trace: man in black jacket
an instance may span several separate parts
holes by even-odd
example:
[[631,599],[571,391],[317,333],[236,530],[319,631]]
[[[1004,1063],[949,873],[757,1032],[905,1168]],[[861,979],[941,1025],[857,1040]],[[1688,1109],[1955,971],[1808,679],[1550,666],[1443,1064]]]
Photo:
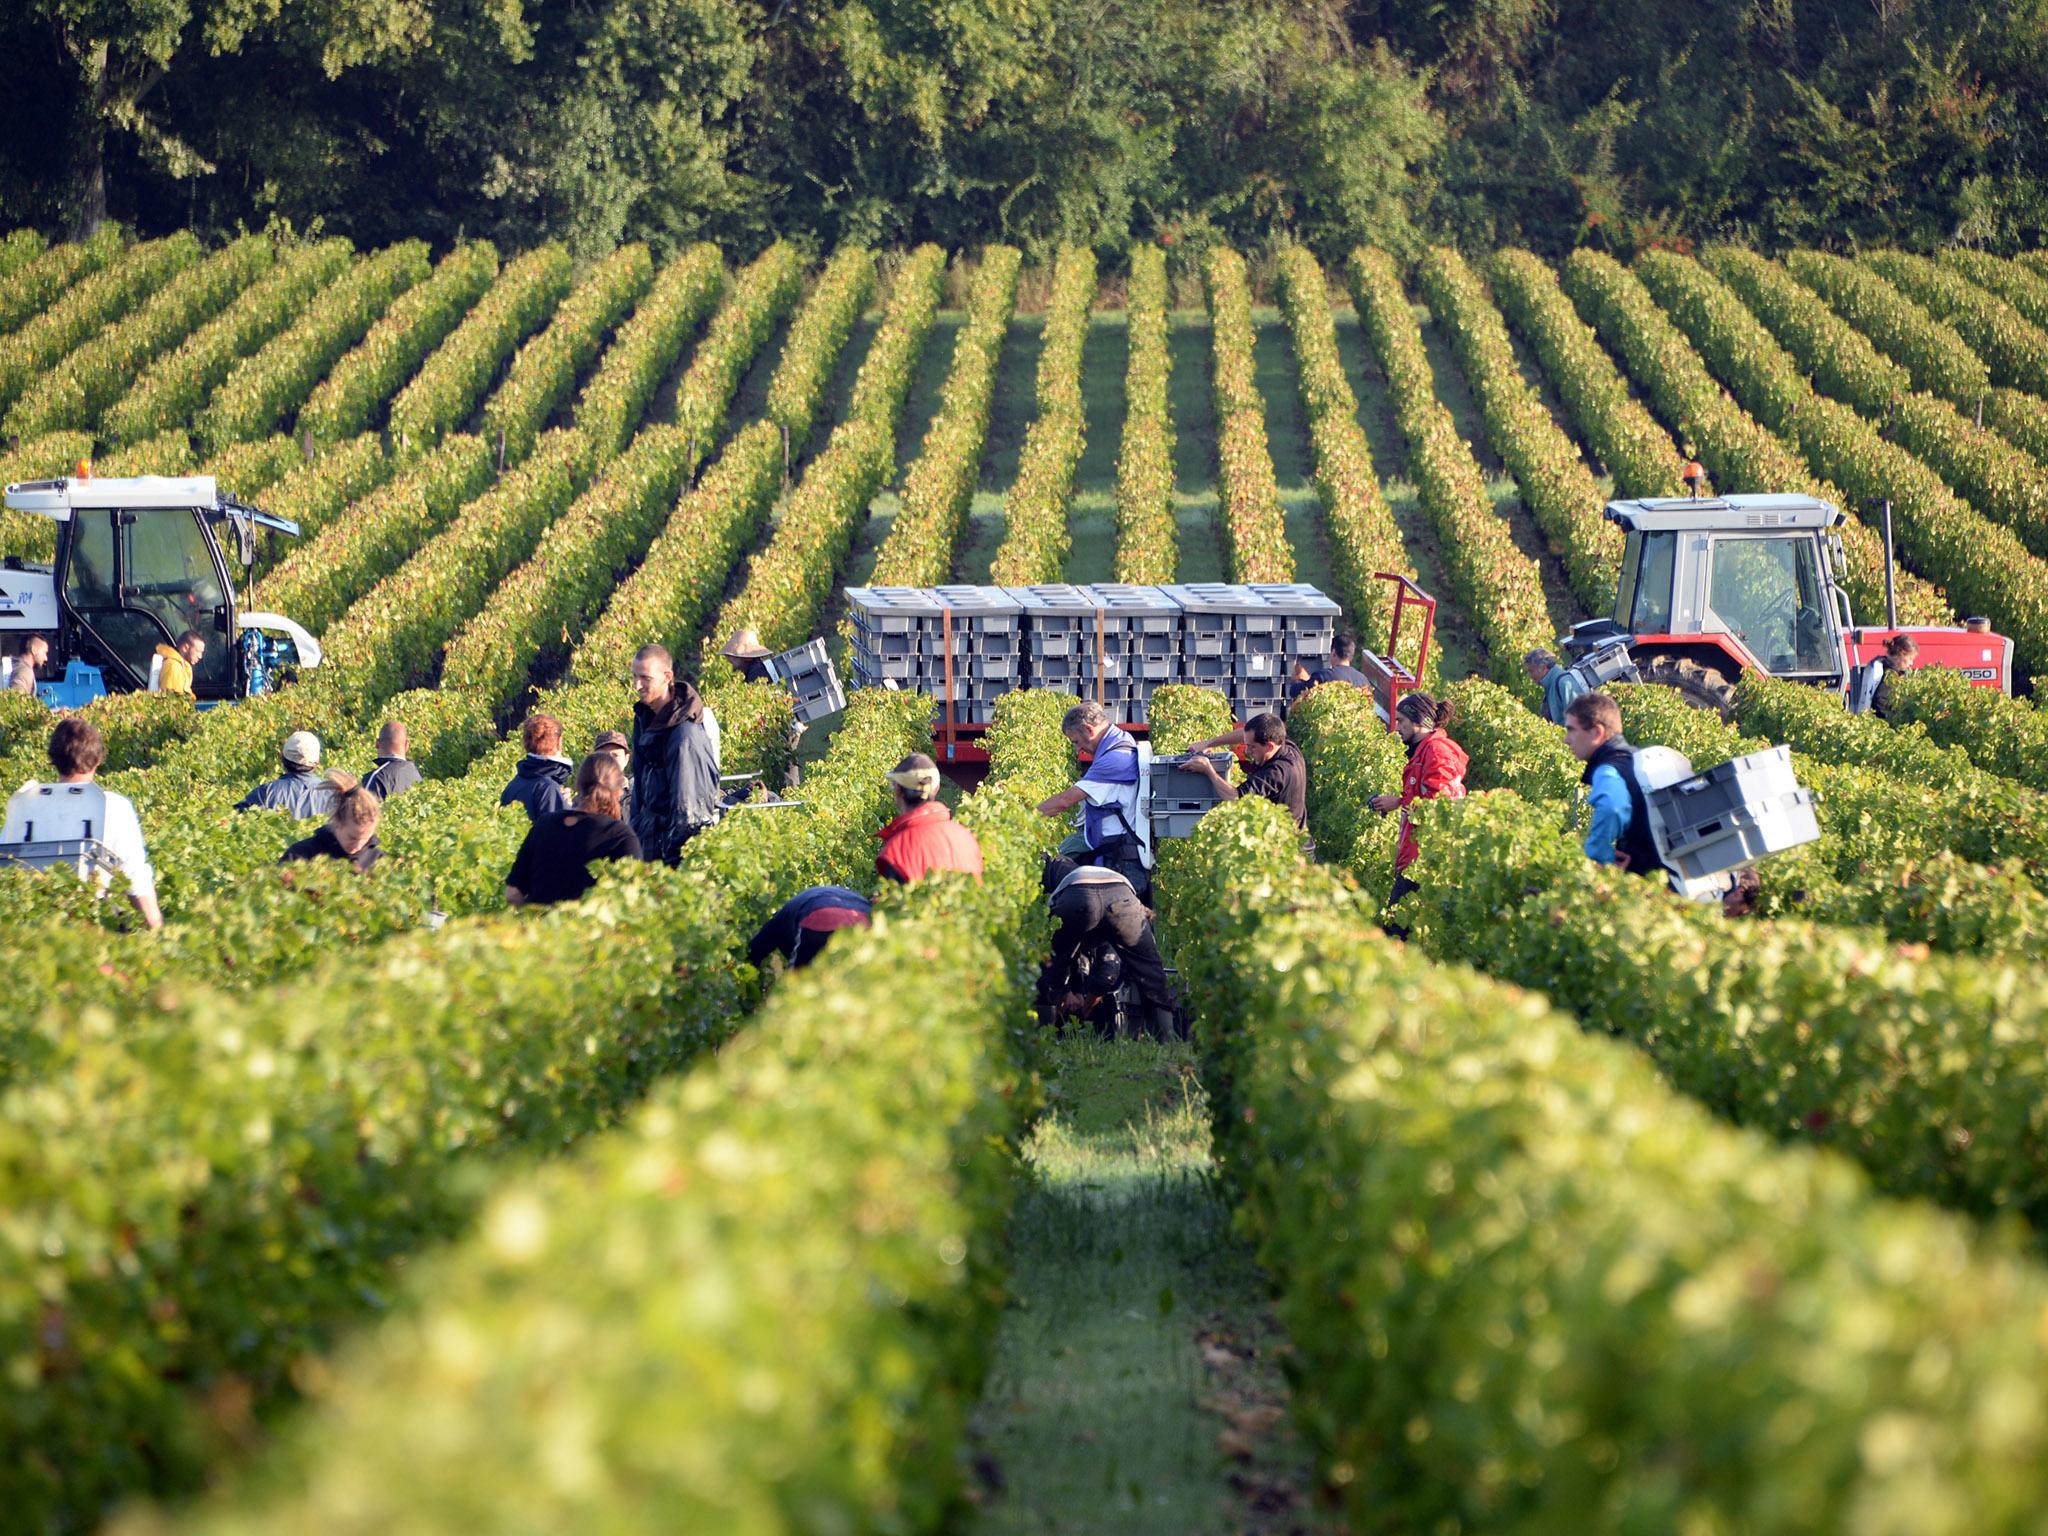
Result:
[[376,766],[362,784],[383,803],[421,783],[424,779],[418,767],[408,756],[409,744],[408,727],[400,720],[387,720],[381,728],[376,746]]
[[632,677],[638,700],[634,706],[632,824],[646,859],[676,864],[683,844],[717,819],[719,812],[719,752],[703,702],[693,686],[675,679],[672,656],[663,646],[644,645],[634,658]]
[[1041,879],[1057,927],[1039,983],[1039,1006],[1048,1010],[1079,1011],[1087,1002],[1076,970],[1107,945],[1113,946],[1145,1009],[1145,1030],[1163,1040],[1178,1034],[1178,1014],[1153,932],[1152,917],[1127,878],[1115,870],[1080,865],[1065,856],[1048,857]]
[[522,733],[526,755],[518,765],[514,777],[501,793],[500,806],[520,804],[526,811],[532,824],[546,816],[570,809],[565,787],[574,766],[561,752],[561,723],[552,716],[542,714],[529,717],[524,723]]

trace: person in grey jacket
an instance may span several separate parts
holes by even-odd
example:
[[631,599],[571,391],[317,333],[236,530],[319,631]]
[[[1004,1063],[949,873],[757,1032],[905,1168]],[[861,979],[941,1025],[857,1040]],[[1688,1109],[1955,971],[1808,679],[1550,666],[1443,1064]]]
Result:
[[562,732],[560,722],[552,716],[540,714],[529,717],[521,728],[526,756],[519,762],[514,777],[501,793],[500,806],[519,804],[527,811],[530,823],[537,823],[544,817],[570,809],[566,787],[574,765],[560,753]]
[[1583,679],[1561,664],[1553,653],[1545,649],[1535,649],[1525,654],[1524,663],[1527,674],[1543,691],[1543,713],[1552,723],[1562,727],[1566,722],[1566,712],[1572,700],[1586,691]]
[[672,656],[664,647],[650,644],[641,648],[633,662],[633,682],[638,698],[634,708],[632,826],[641,844],[643,858],[676,864],[683,844],[717,819],[719,812],[719,757],[717,741],[709,727],[705,705],[693,686],[675,679]]
[[321,742],[314,733],[301,730],[290,733],[279,750],[285,773],[252,789],[237,805],[236,809],[282,809],[300,820],[327,817],[334,808],[334,790],[321,774]]

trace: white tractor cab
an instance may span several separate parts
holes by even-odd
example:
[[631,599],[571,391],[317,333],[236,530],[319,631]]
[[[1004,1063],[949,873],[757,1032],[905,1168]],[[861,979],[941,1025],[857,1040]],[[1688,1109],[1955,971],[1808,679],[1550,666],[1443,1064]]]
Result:
[[60,681],[40,683],[37,693],[54,708],[74,708],[103,693],[153,689],[161,662],[156,650],[190,629],[207,638],[208,644],[194,674],[194,692],[201,706],[267,691],[288,673],[320,664],[320,646],[302,627],[279,615],[238,611],[234,570],[223,550],[224,535],[245,580],[253,563],[257,525],[296,536],[298,524],[262,512],[219,490],[212,476],[102,478],[84,476],[7,485],[4,497],[8,509],[50,517],[57,525],[56,555],[50,566],[9,556],[0,567],[0,636],[13,656],[33,633],[50,639],[52,664],[65,668]]
[[1883,627],[1856,624],[1842,581],[1847,565],[1837,528],[1846,520],[1841,509],[1809,496],[1772,494],[1609,502],[1604,515],[1627,532],[1613,617],[1581,622],[1561,644],[1590,686],[1638,672],[1643,680],[1673,686],[1695,705],[1732,713],[1734,683],[1745,668],[1824,687],[1846,697],[1856,672],[1880,656],[1894,634],[1910,633],[1919,646],[1920,665],[1954,667],[1975,685],[2011,692],[2014,648],[2008,638],[1955,628],[1899,627],[1892,613]]

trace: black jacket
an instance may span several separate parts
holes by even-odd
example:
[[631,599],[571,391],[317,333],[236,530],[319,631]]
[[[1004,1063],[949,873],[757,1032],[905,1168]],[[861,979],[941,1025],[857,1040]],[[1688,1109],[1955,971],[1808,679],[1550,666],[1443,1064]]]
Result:
[[382,851],[374,834],[353,856],[345,852],[332,830],[331,824],[326,824],[311,836],[291,844],[282,855],[279,862],[286,863],[324,858],[333,858],[349,861],[359,873],[367,873],[381,856]]
[[1614,737],[1602,745],[1584,765],[1581,781],[1590,785],[1595,768],[1610,763],[1618,772],[1628,792],[1631,812],[1629,825],[1617,843],[1616,852],[1628,857],[1627,873],[1643,876],[1667,872],[1657,850],[1647,799],[1637,779],[1634,767],[1634,748],[1622,738]]
[[500,806],[519,804],[527,811],[530,823],[536,823],[543,817],[570,809],[566,789],[573,766],[564,759],[528,753],[519,763],[514,778],[501,793]]
[[363,782],[363,786],[377,796],[380,801],[386,801],[421,783],[423,777],[417,765],[407,757],[379,756],[376,760],[377,766]]
[[674,863],[684,842],[717,819],[719,760],[704,718],[704,705],[693,687],[679,682],[676,693],[658,710],[639,703],[634,706],[631,824],[647,859]]

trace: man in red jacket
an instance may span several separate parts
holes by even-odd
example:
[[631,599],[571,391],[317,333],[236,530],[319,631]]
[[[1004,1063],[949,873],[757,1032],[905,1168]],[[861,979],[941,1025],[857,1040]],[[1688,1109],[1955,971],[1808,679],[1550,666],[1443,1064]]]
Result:
[[971,874],[978,884],[983,876],[983,855],[972,832],[956,823],[947,807],[937,799],[941,780],[937,766],[927,754],[911,754],[887,776],[894,794],[898,815],[881,830],[881,848],[876,861],[878,872],[887,878],[910,884],[933,872],[956,871]]

